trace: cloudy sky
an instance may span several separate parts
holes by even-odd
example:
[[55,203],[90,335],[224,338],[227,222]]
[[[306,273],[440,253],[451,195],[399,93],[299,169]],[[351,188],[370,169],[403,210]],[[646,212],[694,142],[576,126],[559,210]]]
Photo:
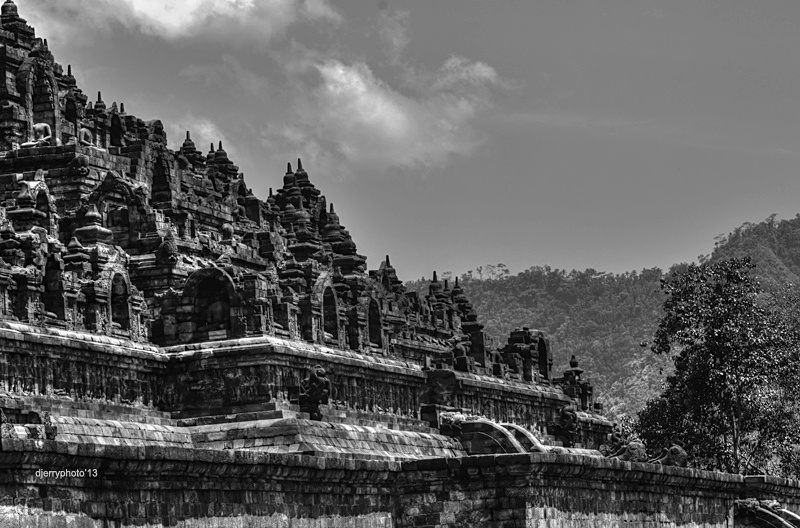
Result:
[[71,65],[81,87],[93,99],[99,89],[106,103],[124,102],[128,113],[165,122],[172,148],[178,148],[187,129],[203,151],[220,139],[258,197],[281,184],[286,162],[301,156],[313,182],[329,197],[373,269],[388,252],[403,281],[429,275],[432,270],[462,272],[484,264],[503,262],[515,273],[535,265],[620,272],[689,261],[711,250],[715,236],[774,213],[785,219],[800,213],[800,2],[720,0],[375,0],[17,0],[20,13],[47,39],[59,63]]

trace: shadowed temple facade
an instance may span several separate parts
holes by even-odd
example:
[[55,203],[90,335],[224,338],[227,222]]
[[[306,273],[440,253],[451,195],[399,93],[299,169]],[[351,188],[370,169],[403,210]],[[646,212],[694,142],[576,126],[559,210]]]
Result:
[[505,343],[491,343],[461,286],[433,275],[427,296],[406,291],[388,257],[371,271],[338,213],[297,159],[264,199],[255,196],[221,142],[201,150],[189,133],[172,149],[160,120],[144,120],[126,112],[125,104],[89,98],[9,0],[0,11],[0,65],[5,79],[0,95],[0,527],[202,527],[619,526],[728,526],[788,519],[800,500],[795,483],[769,477],[742,477],[687,468],[683,451],[650,459],[636,455],[635,441],[617,439],[575,358],[566,372],[553,374],[550,343],[544,333],[527,327],[512,332]]

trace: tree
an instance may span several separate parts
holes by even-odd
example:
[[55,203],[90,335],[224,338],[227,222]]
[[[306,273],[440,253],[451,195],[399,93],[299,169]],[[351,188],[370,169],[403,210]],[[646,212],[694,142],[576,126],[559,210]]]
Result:
[[662,281],[662,290],[669,296],[664,304],[665,313],[654,336],[653,351],[660,354],[674,353],[675,372],[667,380],[662,394],[649,402],[639,414],[638,430],[643,440],[652,448],[665,447],[675,440],[682,440],[688,452],[698,466],[736,473],[763,473],[792,474],[791,460],[798,444],[798,399],[793,388],[797,379],[796,325],[773,304],[766,303],[764,293],[749,271],[755,266],[746,258],[691,265]]

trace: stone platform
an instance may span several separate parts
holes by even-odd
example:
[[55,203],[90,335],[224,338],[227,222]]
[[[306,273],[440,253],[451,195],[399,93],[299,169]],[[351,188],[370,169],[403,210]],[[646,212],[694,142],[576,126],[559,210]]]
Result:
[[[149,528],[423,528],[566,528],[659,527],[732,528],[735,518],[734,504],[740,497],[780,497],[786,508],[796,510],[800,502],[799,483],[770,477],[751,477],[577,455],[540,453],[439,458],[403,462],[362,460],[246,451],[100,445],[45,440],[3,439],[0,448],[0,525],[4,528],[96,528],[145,526]],[[84,472],[80,475],[36,475],[39,469]]]

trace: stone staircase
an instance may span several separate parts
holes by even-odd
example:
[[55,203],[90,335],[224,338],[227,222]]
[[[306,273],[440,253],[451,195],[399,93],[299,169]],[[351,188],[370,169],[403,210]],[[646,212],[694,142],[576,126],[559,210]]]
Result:
[[[131,405],[73,401],[67,398],[24,396],[0,398],[0,408],[4,409],[8,424],[3,433],[5,438],[50,440],[80,445],[178,448],[208,450],[236,450],[373,460],[404,460],[437,457],[459,457],[465,454],[458,440],[439,434],[426,423],[412,418],[350,409],[339,409],[323,406],[323,421],[313,421],[295,405],[281,402],[225,409],[225,414],[175,417],[169,413],[150,408]],[[43,424],[45,420],[49,425],[46,434]]]

